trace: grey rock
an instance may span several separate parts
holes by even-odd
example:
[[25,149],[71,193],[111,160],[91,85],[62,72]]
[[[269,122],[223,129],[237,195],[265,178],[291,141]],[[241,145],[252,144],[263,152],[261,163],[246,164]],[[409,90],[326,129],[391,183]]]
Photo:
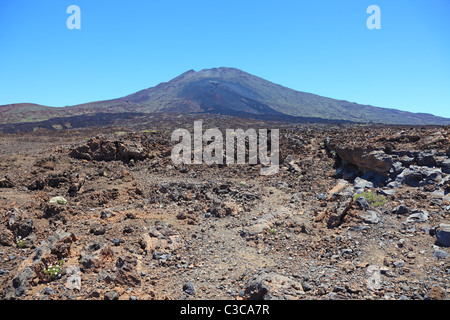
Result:
[[[393,189],[401,187],[402,182],[403,184],[403,178],[401,177],[399,177],[394,181],[389,182],[386,186]],[[385,191],[387,190],[383,190],[381,191]]]
[[357,225],[355,226],[351,226],[349,229],[349,231],[352,231],[361,232],[365,230],[370,230],[371,228],[369,226],[365,225]]
[[409,212],[409,210],[406,205],[400,205],[395,208],[394,207],[393,213],[396,214],[405,214]]
[[397,260],[399,261],[394,261],[393,264],[395,268],[399,268],[404,267],[405,263],[403,260]]
[[[381,195],[388,196],[392,196],[396,194],[397,192],[396,190],[390,189],[380,189],[379,192]],[[394,183],[396,182],[392,182],[390,183]],[[389,183],[388,186],[389,188]]]
[[407,219],[406,222],[410,223],[411,222],[426,222],[428,219],[428,212],[425,210],[423,210],[413,209]]
[[354,181],[354,188],[357,189],[362,189],[369,188],[369,189],[374,187],[372,182],[370,182],[359,177],[356,177]]
[[34,271],[30,267],[26,267],[20,271],[16,277],[9,283],[5,291],[4,296],[4,300],[13,300],[21,297],[27,292],[29,284],[35,275]]
[[402,222],[400,227],[401,229],[402,230],[409,233],[414,233],[416,232],[416,228],[414,224],[411,224],[406,222]]
[[375,211],[369,210],[365,212],[366,213],[360,216],[365,222],[373,224],[377,224],[380,220],[379,219],[378,213]]
[[122,241],[122,240],[117,238],[113,238],[111,241],[114,245],[115,246],[119,246]]
[[412,187],[419,187],[423,179],[423,176],[421,172],[414,171],[407,169],[402,173],[405,173],[405,171],[409,170],[407,174],[404,175],[404,183]]
[[105,293],[104,298],[104,300],[117,300],[119,299],[119,295],[116,291],[112,290]]
[[416,158],[416,161],[418,165],[423,166],[432,167],[436,165],[436,161],[434,155],[435,157],[435,152],[431,151],[432,152],[419,152],[419,153]]
[[432,192],[431,195],[433,197],[437,197],[441,198],[445,196],[445,194],[443,190],[436,190]]
[[81,272],[78,266],[69,266],[67,269],[66,274],[69,276],[66,283],[66,288],[72,290],[81,290]]
[[370,265],[367,267],[366,274],[368,275],[367,284],[367,288],[370,290],[377,290],[381,289],[381,274],[380,269],[378,266],[374,265]]
[[415,159],[412,157],[410,157],[406,155],[399,159],[399,161],[404,165],[402,166],[408,167],[413,164]]
[[436,227],[436,237],[438,244],[439,244],[446,247],[450,247],[450,224],[441,223],[437,229]]
[[298,296],[304,294],[304,290],[301,283],[294,280],[290,277],[284,276],[276,273],[263,270],[260,270],[248,280],[245,286],[245,294],[249,300],[266,300],[289,299],[288,296]]
[[106,219],[112,216],[112,212],[111,211],[103,210],[100,215],[101,220],[102,219]]
[[325,200],[327,199],[327,195],[325,193],[321,193],[317,195],[317,198],[320,200]]
[[93,233],[95,235],[102,235],[106,232],[106,228],[100,224],[95,224],[91,226],[90,233]]
[[403,171],[404,169],[402,162],[398,161],[396,162],[394,162],[390,170],[390,173],[393,174],[397,174]]
[[49,295],[53,294],[54,292],[53,288],[49,287],[45,287],[44,290],[44,294]]
[[425,180],[433,182],[438,182],[442,180],[442,172],[438,169],[422,168],[421,172],[425,178]]
[[433,255],[435,258],[440,259],[447,259],[445,258],[449,257],[449,255],[446,251],[439,249],[435,248]]
[[441,164],[442,170],[441,168],[442,172],[450,174],[450,159],[446,159],[448,160],[443,161]]
[[189,282],[184,284],[182,289],[184,289],[182,290],[190,295],[195,295],[196,292],[195,289],[194,285],[191,283]]
[[362,196],[357,198],[356,202],[360,209],[366,210],[369,209],[369,204],[366,199],[366,198]]
[[156,250],[153,254],[153,259],[157,260],[161,260],[165,261],[169,259],[170,258],[170,254],[162,252],[158,252]]

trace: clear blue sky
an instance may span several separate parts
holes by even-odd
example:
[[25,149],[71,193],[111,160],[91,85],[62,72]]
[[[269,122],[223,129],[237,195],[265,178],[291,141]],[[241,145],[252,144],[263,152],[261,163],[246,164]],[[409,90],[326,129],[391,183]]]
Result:
[[[30,102],[53,106],[62,106],[120,97],[167,81],[190,69],[198,70],[224,66],[237,68],[293,89],[365,104],[450,117],[450,1],[446,0],[338,0],[293,1],[277,0],[191,0],[187,1],[157,0],[106,1],[102,0],[0,0],[0,104]],[[366,27],[367,7],[374,4],[381,8],[381,30],[370,30]],[[69,30],[66,26],[68,5],[77,4],[81,10],[81,30]]]

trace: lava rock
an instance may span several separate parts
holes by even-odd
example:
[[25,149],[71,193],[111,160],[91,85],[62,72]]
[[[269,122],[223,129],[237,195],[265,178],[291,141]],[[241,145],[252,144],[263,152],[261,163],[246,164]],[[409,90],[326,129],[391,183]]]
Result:
[[406,221],[407,222],[426,222],[428,219],[428,213],[426,210],[422,210],[414,209],[411,211],[411,215],[409,215]]
[[419,152],[419,154],[417,156],[416,161],[418,165],[423,166],[432,167],[436,165],[436,161],[434,156],[434,152]]
[[195,289],[194,285],[191,283],[189,282],[184,284],[182,290],[183,288],[183,291],[190,295],[195,295],[196,292]]
[[393,211],[394,214],[405,214],[409,212],[409,210],[406,205],[402,205],[404,204],[397,206]]
[[379,219],[378,213],[375,211],[369,210],[365,212],[366,213],[360,216],[364,221],[368,223],[375,224],[379,223],[380,220]]
[[441,223],[437,229],[436,227],[436,236],[438,244],[439,244],[446,247],[450,247],[450,224]]
[[359,177],[356,177],[354,181],[354,188],[357,189],[362,189],[369,188],[369,189],[374,187],[372,182],[370,182]]
[[365,210],[369,209],[369,204],[366,199],[366,198],[362,196],[357,198],[356,203],[359,207],[361,209]]
[[438,259],[445,259],[450,256],[449,255],[448,253],[440,249],[435,248],[434,253],[433,251],[433,256]]
[[119,299],[119,295],[116,291],[112,290],[113,291],[108,291],[104,296],[104,300],[117,300]]

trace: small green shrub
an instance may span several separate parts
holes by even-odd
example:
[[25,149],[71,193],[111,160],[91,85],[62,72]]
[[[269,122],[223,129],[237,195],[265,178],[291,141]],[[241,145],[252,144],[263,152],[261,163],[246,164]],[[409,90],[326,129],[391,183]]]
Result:
[[22,248],[24,248],[26,245],[26,241],[24,238],[23,240],[21,236],[18,236],[16,239],[16,241],[17,247]]
[[381,195],[374,194],[373,192],[369,191],[370,192],[365,192],[360,194],[356,194],[354,197],[354,201],[356,201],[356,199],[360,197],[364,197],[371,206],[377,207],[381,206],[385,204],[387,200],[386,200],[385,196]]

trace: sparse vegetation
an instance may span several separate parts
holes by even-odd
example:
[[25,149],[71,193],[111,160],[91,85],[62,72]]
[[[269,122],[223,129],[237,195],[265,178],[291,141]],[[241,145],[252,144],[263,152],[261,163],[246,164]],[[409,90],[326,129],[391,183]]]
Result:
[[24,238],[23,240],[21,236],[18,236],[16,239],[16,243],[17,247],[22,248],[24,248],[26,245],[26,241]]
[[360,197],[364,197],[371,206],[378,207],[384,205],[386,202],[386,197],[382,195],[378,195],[373,193],[374,192],[368,191],[370,192],[365,192],[360,194],[356,194],[354,197],[354,200],[358,199]]
[[51,279],[54,279],[61,276],[61,274],[62,266],[64,262],[63,260],[59,260],[57,263],[51,264],[47,266],[44,270],[45,273],[50,276]]

